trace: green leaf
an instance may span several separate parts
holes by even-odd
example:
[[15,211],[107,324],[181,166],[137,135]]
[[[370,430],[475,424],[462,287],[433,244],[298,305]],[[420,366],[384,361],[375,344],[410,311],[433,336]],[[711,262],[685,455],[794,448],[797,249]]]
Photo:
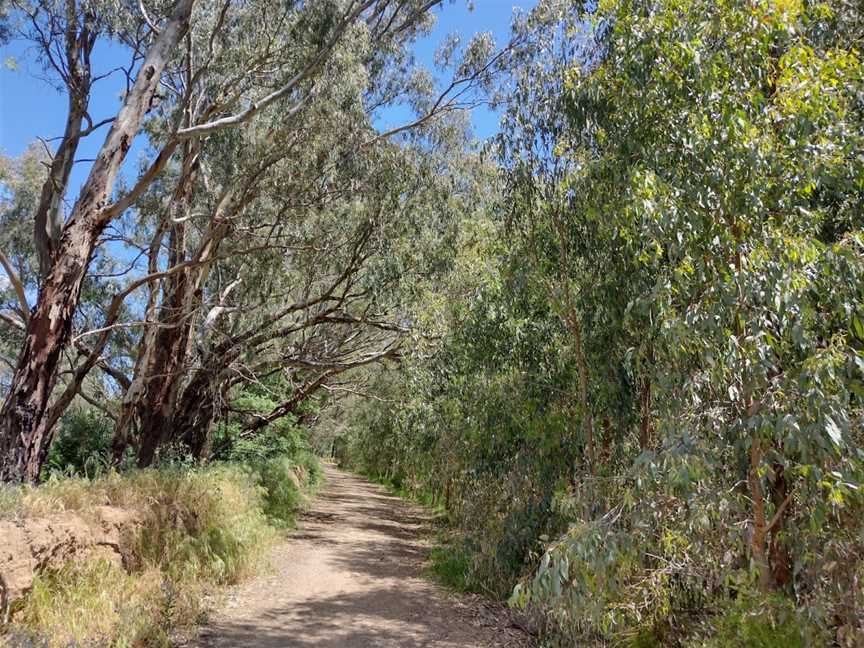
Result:
[[842,435],[841,431],[839,427],[831,417],[826,417],[826,422],[825,429],[832,441],[836,445],[841,445],[842,439]]
[[852,316],[852,328],[856,337],[860,340],[864,341],[864,324],[857,314]]

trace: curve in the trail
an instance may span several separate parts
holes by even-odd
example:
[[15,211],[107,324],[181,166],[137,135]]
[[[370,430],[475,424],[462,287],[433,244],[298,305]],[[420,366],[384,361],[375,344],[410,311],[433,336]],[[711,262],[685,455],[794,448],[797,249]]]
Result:
[[490,622],[488,614],[481,620],[466,600],[448,593],[422,575],[426,551],[422,538],[430,521],[428,513],[387,494],[381,487],[326,465],[326,484],[302,518],[298,529],[273,551],[269,572],[235,589],[227,606],[216,613],[201,634],[201,648],[300,648],[313,647],[352,648],[464,648],[524,645],[525,637],[506,624],[506,619]]

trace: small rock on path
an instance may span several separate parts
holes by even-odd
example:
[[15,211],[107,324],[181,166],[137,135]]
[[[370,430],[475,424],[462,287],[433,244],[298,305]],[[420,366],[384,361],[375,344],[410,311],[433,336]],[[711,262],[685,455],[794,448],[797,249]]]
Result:
[[386,493],[385,489],[325,464],[326,483],[297,528],[273,552],[268,572],[238,587],[201,633],[200,648],[479,648],[529,646],[528,637],[511,624],[508,612],[479,598],[454,595],[422,576],[428,548],[424,541],[431,521],[429,513]]

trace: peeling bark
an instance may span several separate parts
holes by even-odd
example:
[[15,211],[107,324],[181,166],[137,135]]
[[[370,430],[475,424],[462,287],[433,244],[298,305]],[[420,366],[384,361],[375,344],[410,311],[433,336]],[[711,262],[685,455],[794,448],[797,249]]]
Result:
[[51,269],[44,281],[33,313],[28,323],[25,340],[6,400],[0,412],[0,480],[11,482],[36,481],[50,443],[52,430],[47,427],[44,420],[56,379],[60,355],[69,343],[72,321],[80,296],[81,287],[97,241],[112,217],[106,212],[116,176],[134,138],[139,131],[162,72],[179,40],[187,30],[194,0],[179,0],[172,16],[149,50],[140,71],[119,112],[94,163],[52,257]]
[[[159,323],[146,350],[146,361],[143,366],[143,389],[134,404],[136,418],[140,422],[138,456],[139,467],[149,466],[154,460],[156,450],[169,433],[180,381],[185,367],[193,313],[194,289],[192,285],[193,269],[174,274],[163,283],[163,298],[160,308]],[[170,223],[169,268],[187,261],[188,213],[190,209],[196,174],[194,163],[198,148],[187,143],[184,147],[183,168],[168,210]]]

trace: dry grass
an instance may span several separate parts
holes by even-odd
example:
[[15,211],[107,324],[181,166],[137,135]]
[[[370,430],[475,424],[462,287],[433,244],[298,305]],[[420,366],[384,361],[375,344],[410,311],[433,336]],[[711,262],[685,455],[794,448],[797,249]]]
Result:
[[205,593],[225,584],[237,582],[254,571],[277,532],[265,511],[277,485],[294,492],[307,473],[302,470],[283,472],[288,484],[278,484],[278,475],[268,474],[267,491],[259,471],[237,465],[222,465],[203,468],[171,468],[107,475],[98,479],[72,478],[53,480],[39,487],[0,490],[0,517],[37,516],[71,510],[85,517],[98,506],[110,505],[140,511],[145,522],[133,549],[138,567],[132,575],[110,562],[94,559],[39,576],[31,593],[14,607],[13,620],[4,630],[8,644],[29,636],[45,640],[50,648],[72,645],[169,646],[171,634],[186,634],[199,622],[202,612],[200,603]]

